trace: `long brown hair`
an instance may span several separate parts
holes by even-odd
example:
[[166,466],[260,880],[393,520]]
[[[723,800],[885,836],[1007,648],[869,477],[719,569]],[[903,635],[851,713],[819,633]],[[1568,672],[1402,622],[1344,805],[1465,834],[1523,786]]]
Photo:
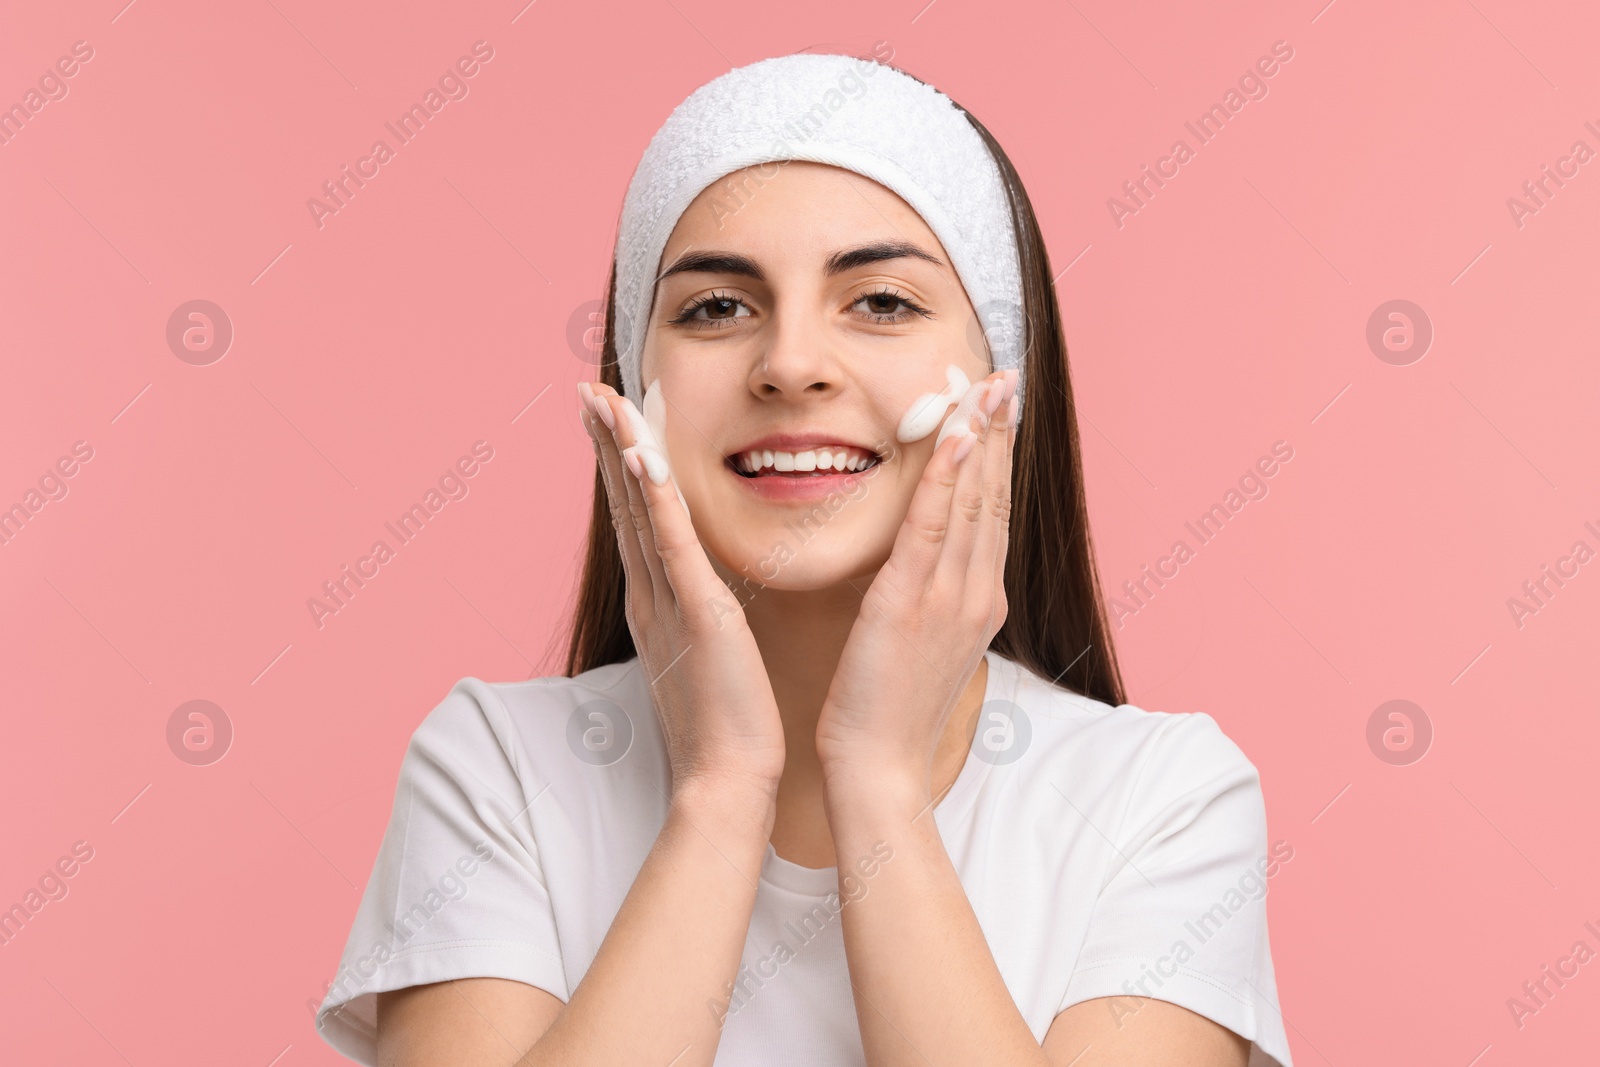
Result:
[[[1022,327],[1025,346],[1025,398],[1014,451],[1012,509],[1005,575],[1008,615],[989,648],[1069,690],[1116,706],[1126,700],[1094,563],[1083,482],[1079,438],[1065,344],[1048,255],[1031,203],[1013,164],[988,129],[962,108],[997,163],[1008,197],[1019,250],[1023,288]],[[576,601],[566,667],[568,677],[637,655],[625,615],[625,576],[605,497],[604,484],[597,467],[586,556]],[[623,392],[615,345],[615,263],[613,259],[606,306],[599,380]]]

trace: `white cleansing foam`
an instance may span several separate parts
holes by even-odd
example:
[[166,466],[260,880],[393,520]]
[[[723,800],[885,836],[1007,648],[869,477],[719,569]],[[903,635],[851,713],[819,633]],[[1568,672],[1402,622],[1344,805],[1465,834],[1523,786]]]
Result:
[[[940,429],[935,449],[948,437],[968,435],[972,432],[970,422],[972,416],[980,413],[983,398],[991,383],[985,380],[974,385],[959,367],[951,363],[946,369],[947,386],[943,391],[923,394],[914,401],[901,420],[897,433],[898,440],[907,443],[919,440],[931,434],[937,425]],[[945,417],[946,408],[955,403],[955,410]]]

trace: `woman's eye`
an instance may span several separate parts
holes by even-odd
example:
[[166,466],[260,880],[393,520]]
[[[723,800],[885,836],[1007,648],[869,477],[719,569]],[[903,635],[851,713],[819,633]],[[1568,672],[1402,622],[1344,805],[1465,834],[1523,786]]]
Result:
[[[735,296],[712,294],[695,301],[681,311],[671,322],[676,325],[686,325],[698,329],[721,329],[734,325],[738,319],[750,317],[754,312],[745,301]],[[880,291],[861,295],[853,304],[851,308],[860,308],[868,322],[890,324],[903,322],[917,315],[931,317],[930,313],[909,298],[893,291]]]
[[[749,317],[749,307],[743,301],[733,297],[712,295],[697,301],[682,311],[673,321],[677,324],[692,323],[698,326],[709,326],[713,328],[722,328],[723,324],[731,324],[736,318]],[[737,311],[742,308],[743,314]]]
[[[865,305],[865,310],[871,320],[883,322],[894,322],[903,321],[915,314],[927,315],[927,311],[906,297],[891,291],[884,291],[865,294],[856,301],[856,305]],[[896,310],[903,307],[904,311]]]

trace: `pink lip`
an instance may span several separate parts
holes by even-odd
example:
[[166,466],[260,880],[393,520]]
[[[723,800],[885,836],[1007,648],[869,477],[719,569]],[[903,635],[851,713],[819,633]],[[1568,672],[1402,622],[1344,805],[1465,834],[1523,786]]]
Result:
[[855,482],[849,481],[864,479],[879,469],[881,463],[864,471],[820,473],[806,472],[774,473],[756,477],[747,477],[737,472],[730,463],[724,465],[730,476],[738,481],[741,487],[758,497],[769,502],[808,501],[823,498],[837,492],[854,491]]
[[730,455],[757,450],[796,452],[837,445],[855,448],[883,456],[881,450],[842,437],[813,433],[804,434],[777,433],[764,436],[731,451]]

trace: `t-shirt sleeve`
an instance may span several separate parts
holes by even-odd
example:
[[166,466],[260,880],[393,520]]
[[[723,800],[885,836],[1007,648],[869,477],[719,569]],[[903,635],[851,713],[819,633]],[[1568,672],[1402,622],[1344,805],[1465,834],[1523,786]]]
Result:
[[527,810],[537,798],[539,786],[519,774],[515,728],[493,687],[470,677],[459,682],[415,730],[402,760],[392,813],[334,979],[316,1015],[317,1031],[333,1048],[362,1064],[376,1064],[376,993],[464,977],[496,977],[517,980],[548,991],[564,1002],[569,998],[550,900]]
[[1203,1015],[1251,1041],[1249,1067],[1292,1067],[1268,941],[1266,898],[1270,880],[1294,854],[1287,841],[1268,845],[1265,806],[1257,769],[1208,714],[1174,714],[1159,728],[1137,777],[1120,831],[1110,835],[1116,849],[1106,882],[1097,899],[1084,945],[1058,1011],[1092,998],[1121,998],[1108,1006],[1126,1016],[1136,1013],[1142,996],[1169,1002]]

